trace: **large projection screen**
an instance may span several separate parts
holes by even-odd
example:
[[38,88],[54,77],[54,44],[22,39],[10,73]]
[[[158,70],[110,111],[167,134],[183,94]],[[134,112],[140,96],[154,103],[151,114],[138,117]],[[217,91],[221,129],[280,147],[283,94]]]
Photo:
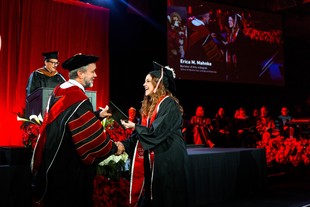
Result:
[[167,44],[168,64],[176,70],[177,79],[214,81],[223,82],[234,82],[241,83],[284,86],[284,68],[282,15],[268,12],[251,10],[228,5],[213,3],[205,1],[187,1],[177,0],[168,6],[167,11]]

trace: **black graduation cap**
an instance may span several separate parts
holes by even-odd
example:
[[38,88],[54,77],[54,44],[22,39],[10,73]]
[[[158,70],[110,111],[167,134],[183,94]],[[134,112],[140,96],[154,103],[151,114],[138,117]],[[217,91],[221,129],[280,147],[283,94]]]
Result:
[[88,65],[88,64],[97,62],[99,59],[99,57],[91,55],[86,55],[79,53],[70,58],[65,61],[62,65],[63,68],[68,70],[71,71],[81,67],[84,66]]
[[52,52],[46,52],[42,53],[42,54],[44,58],[44,60],[53,59],[58,59],[58,56],[59,52],[58,51],[54,51]]
[[173,69],[168,66],[164,66],[154,61],[153,60],[153,65],[154,71],[152,71],[149,73],[160,79],[162,76],[162,80],[165,87],[167,89],[172,93],[174,94],[176,92],[175,77],[175,73]]

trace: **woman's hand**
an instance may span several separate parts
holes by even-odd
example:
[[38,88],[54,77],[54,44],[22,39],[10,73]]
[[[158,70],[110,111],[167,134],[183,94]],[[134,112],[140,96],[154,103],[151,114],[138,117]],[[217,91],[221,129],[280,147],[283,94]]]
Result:
[[127,120],[121,120],[121,124],[127,129],[131,128],[129,129],[135,129],[135,123],[131,121]]

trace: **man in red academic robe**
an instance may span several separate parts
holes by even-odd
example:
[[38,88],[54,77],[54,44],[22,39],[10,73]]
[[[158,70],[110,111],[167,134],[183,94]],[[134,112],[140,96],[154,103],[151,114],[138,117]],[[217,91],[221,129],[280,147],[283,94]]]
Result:
[[78,54],[65,61],[62,66],[69,71],[69,81],[57,86],[49,99],[40,135],[33,154],[32,163],[34,204],[38,206],[51,207],[66,207],[70,206],[79,207],[92,207],[93,181],[96,171],[96,165],[104,159],[113,154],[121,154],[124,150],[123,145],[118,143],[115,144],[104,131],[100,119],[111,114],[107,113],[108,108],[94,112],[90,101],[85,94],[85,88],[92,87],[94,79],[97,76],[95,72],[98,57],[94,56]]

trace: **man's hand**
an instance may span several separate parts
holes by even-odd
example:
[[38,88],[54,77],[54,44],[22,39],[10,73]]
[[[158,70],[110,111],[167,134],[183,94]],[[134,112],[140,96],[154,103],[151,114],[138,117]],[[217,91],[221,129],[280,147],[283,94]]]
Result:
[[118,151],[114,154],[116,155],[120,155],[124,153],[125,152],[125,148],[123,144],[120,142],[115,142],[115,143],[118,148]]
[[104,118],[112,116],[112,114],[108,112],[109,108],[109,107],[107,104],[105,108],[100,107],[98,108],[102,110],[100,111],[99,116],[102,118]]

